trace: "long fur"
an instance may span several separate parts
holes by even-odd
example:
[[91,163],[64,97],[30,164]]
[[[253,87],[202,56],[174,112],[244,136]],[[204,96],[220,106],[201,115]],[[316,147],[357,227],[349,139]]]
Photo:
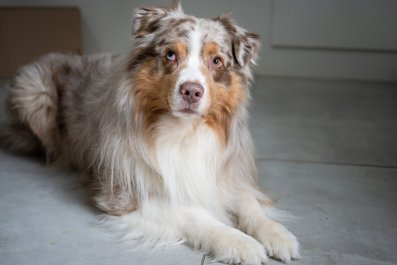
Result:
[[[8,99],[9,127],[8,146],[19,151],[45,150],[48,161],[80,169],[83,181],[93,193],[94,204],[110,216],[103,219],[105,224],[119,232],[125,240],[140,240],[146,244],[158,244],[162,242],[182,242],[210,253],[214,258],[228,263],[259,264],[267,261],[267,255],[287,262],[299,256],[297,239],[280,224],[272,220],[265,212],[273,205],[257,186],[257,172],[253,152],[253,146],[248,127],[249,82],[252,78],[251,66],[255,64],[259,42],[258,36],[235,25],[228,15],[213,19],[200,19],[184,14],[180,4],[175,3],[169,8],[144,7],[135,10],[133,34],[137,43],[130,54],[114,55],[107,54],[88,56],[65,54],[50,54],[20,69],[10,86]],[[205,91],[198,103],[190,103],[182,98],[180,87],[187,82],[194,82]],[[174,59],[170,51],[177,55]]]

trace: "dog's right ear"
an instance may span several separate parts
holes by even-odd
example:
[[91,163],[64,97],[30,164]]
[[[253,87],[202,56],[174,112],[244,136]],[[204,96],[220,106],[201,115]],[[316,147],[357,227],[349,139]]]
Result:
[[134,9],[133,16],[133,27],[132,34],[137,38],[142,37],[143,35],[152,33],[158,29],[161,25],[160,20],[164,17],[171,14],[178,15],[183,15],[183,11],[180,2],[174,0],[169,7],[143,7]]
[[160,25],[159,20],[166,15],[166,11],[164,8],[146,7],[142,7],[140,8],[134,9],[133,16],[133,27],[132,34],[137,38],[145,34],[154,32]]

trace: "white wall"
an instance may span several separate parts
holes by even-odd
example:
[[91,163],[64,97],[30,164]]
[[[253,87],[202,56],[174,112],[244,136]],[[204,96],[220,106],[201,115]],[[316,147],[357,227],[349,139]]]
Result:
[[[289,45],[278,45],[271,40],[279,33],[288,36],[289,24],[294,23],[303,14],[293,11],[299,9],[290,8],[291,15],[287,15],[281,10],[276,8],[278,4],[288,8],[290,4],[297,5],[301,4],[300,12],[316,12],[315,4],[323,7],[327,0],[310,0],[300,1],[276,0],[277,5],[272,0],[183,0],[182,4],[187,13],[203,17],[215,17],[225,11],[233,10],[233,16],[238,23],[250,30],[261,34],[263,42],[259,64],[256,70],[258,74],[271,75],[339,78],[388,81],[397,79],[397,52],[392,50],[387,51],[354,49],[341,49],[337,47],[304,47]],[[0,0],[0,6],[78,6],[81,11],[82,20],[83,48],[86,53],[91,53],[107,51],[126,51],[130,48],[132,43],[130,39],[132,9],[145,4],[158,5],[166,5],[171,1],[165,0],[119,0],[115,1],[101,0]],[[391,0],[341,0],[333,2],[337,5],[345,4],[358,5],[360,1],[369,1],[378,10],[382,10],[381,4],[387,10],[394,10],[397,18],[397,1]],[[276,32],[273,21],[281,16],[284,27],[282,32]],[[296,34],[296,29],[291,27],[291,33]],[[378,21],[371,21],[371,23],[378,23]],[[392,26],[397,30],[397,25]]]

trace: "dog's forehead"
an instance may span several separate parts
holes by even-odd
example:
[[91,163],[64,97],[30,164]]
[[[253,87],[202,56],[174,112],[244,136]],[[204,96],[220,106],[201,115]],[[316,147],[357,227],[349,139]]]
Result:
[[230,37],[226,30],[220,22],[212,20],[206,19],[200,19],[199,22],[199,29],[201,32],[203,36],[203,42],[215,42],[222,46],[226,44],[230,39]]
[[[163,24],[167,29],[159,42],[162,43],[166,43],[178,40],[182,41],[189,45],[192,40],[194,34],[196,37],[194,41],[200,41],[202,44],[210,42],[214,42],[224,49],[230,46],[230,37],[225,29],[220,22],[214,20],[202,18],[198,18],[190,16],[175,18],[177,17],[168,17],[168,23]],[[200,36],[197,39],[197,33]]]

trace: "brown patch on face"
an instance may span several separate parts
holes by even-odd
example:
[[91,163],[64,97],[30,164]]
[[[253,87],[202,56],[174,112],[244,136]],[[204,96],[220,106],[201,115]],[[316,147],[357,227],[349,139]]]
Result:
[[[211,100],[211,104],[207,113],[204,118],[206,123],[217,132],[219,139],[225,144],[227,143],[229,135],[229,129],[232,118],[234,116],[240,105],[245,100],[247,96],[245,86],[241,79],[241,77],[233,72],[230,73],[231,79],[231,84],[227,89],[223,84],[212,82],[211,81],[209,85],[209,89]],[[212,79],[207,76],[207,80],[212,80]]]
[[[174,71],[176,67],[182,63],[185,59],[187,54],[187,47],[185,43],[181,42],[176,42],[171,44],[165,49],[165,53],[163,56],[163,61],[165,68],[165,72],[166,74],[170,74]],[[166,57],[166,53],[169,51],[173,51],[176,55],[177,59],[175,63],[169,62]]]
[[145,62],[135,71],[133,79],[133,93],[132,98],[135,98],[136,101],[134,105],[135,109],[134,114],[143,116],[144,129],[145,133],[144,134],[150,146],[153,146],[156,129],[156,123],[162,116],[170,111],[168,99],[171,94],[177,78],[177,73],[165,75],[161,73],[153,74],[150,69],[157,63],[157,59],[153,58]]
[[212,60],[217,57],[220,57],[219,52],[219,45],[214,42],[211,42],[204,44],[203,51],[203,57],[205,62],[207,62],[208,67],[212,72],[213,74],[213,78],[215,82],[223,83],[225,86],[229,87],[231,84],[231,77],[230,73],[227,69],[224,59],[220,58],[222,61],[223,66],[222,64],[220,67],[213,66]]
[[223,83],[225,86],[229,87],[231,84],[231,76],[230,72],[222,70],[219,71],[218,70],[214,76],[214,80],[217,82]]
[[206,58],[213,56],[213,55],[217,55],[218,51],[218,45],[214,42],[208,42],[210,43],[205,43],[203,47],[203,57]]
[[[133,79],[132,92],[131,99],[135,99],[134,104],[134,113],[137,115],[142,115],[143,119],[145,135],[150,145],[154,142],[154,137],[156,130],[156,124],[160,117],[170,111],[170,106],[168,100],[172,93],[180,71],[179,64],[183,63],[187,55],[187,45],[179,41],[168,44],[164,47],[161,47],[161,51],[156,50],[154,45],[143,48],[139,48],[133,51],[132,58],[127,68],[130,72]],[[169,61],[167,58],[167,51],[173,51],[176,55],[177,61]]]
[[187,54],[187,46],[185,43],[178,41],[180,42],[174,42],[167,46],[165,52],[170,51],[171,51],[175,52],[177,57],[179,61],[181,61],[185,59]]

